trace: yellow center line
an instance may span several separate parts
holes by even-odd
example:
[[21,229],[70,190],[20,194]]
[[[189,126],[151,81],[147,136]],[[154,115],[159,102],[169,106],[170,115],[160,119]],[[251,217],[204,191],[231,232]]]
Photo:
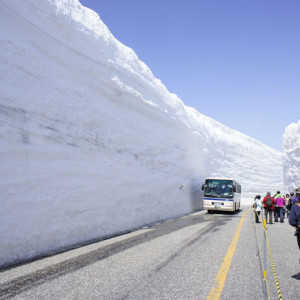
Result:
[[244,219],[248,211],[242,215],[242,216],[235,233],[222,264],[219,270],[217,277],[216,277],[213,285],[207,298],[207,300],[216,300],[220,298],[227,276],[231,263],[237,244],[240,233]]

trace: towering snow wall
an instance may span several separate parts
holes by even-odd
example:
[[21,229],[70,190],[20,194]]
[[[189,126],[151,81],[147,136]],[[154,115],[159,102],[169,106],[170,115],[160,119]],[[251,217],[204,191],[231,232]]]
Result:
[[283,162],[284,182],[285,190],[288,192],[292,192],[296,188],[300,187],[300,119],[297,123],[292,123],[287,127],[283,136]]
[[0,267],[96,239],[102,238],[147,224],[191,212],[202,208],[201,185],[206,176],[233,177],[242,184],[243,204],[249,203],[255,194],[279,189],[283,184],[281,153],[247,136],[232,130],[188,107],[175,95],[170,93],[133,51],[116,40],[94,12],[81,6],[77,0],[1,0],[0,5],[0,130],[1,180],[0,239],[1,243]]

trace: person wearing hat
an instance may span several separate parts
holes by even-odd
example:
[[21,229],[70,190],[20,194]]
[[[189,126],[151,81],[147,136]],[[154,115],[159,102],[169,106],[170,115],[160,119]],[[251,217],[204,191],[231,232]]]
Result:
[[[295,190],[295,197],[293,192],[293,204],[297,203],[298,201],[299,203],[299,197],[300,191],[299,190],[300,188],[299,188]],[[298,194],[297,192],[298,190]]]

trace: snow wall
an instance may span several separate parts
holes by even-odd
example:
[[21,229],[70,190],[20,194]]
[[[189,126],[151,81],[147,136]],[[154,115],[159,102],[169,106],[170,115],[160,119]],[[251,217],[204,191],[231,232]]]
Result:
[[297,123],[292,123],[287,127],[283,136],[283,160],[284,182],[285,190],[288,192],[293,192],[296,188],[300,187],[300,119]]
[[1,245],[0,266],[5,266],[64,249],[96,239],[101,239],[152,223],[202,209],[202,198],[201,185],[205,177],[212,176],[233,177],[242,184],[242,204],[249,204],[255,194],[275,191],[283,185],[282,166],[282,154],[258,141],[229,128],[185,105],[175,94],[171,94],[132,50],[115,39],[96,13],[83,7],[77,0],[1,0],[0,5],[0,85],[1,187],[0,234]]

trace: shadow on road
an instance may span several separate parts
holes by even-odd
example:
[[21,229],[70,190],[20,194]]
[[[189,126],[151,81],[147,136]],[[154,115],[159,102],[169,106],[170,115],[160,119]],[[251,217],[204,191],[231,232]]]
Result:
[[237,210],[233,212],[229,211],[223,211],[219,210],[207,211],[207,214],[216,214],[223,215],[221,214],[226,215],[237,215],[241,213],[242,213],[243,210],[241,209],[242,210]]
[[295,279],[300,280],[300,273],[299,273],[297,274],[296,274],[292,276],[291,277]]

